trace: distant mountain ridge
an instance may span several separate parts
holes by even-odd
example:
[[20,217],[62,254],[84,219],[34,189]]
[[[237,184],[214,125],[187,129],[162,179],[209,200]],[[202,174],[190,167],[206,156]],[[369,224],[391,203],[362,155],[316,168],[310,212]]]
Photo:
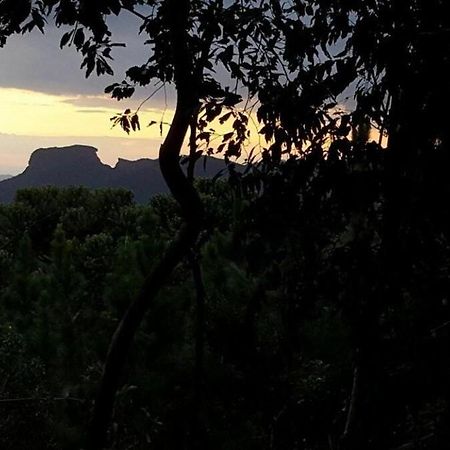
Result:
[[[27,168],[19,175],[0,181],[0,203],[8,203],[13,201],[17,190],[22,188],[46,186],[50,185],[59,187],[76,186],[84,186],[90,188],[124,188],[133,192],[137,203],[146,203],[153,195],[169,191],[160,173],[158,160],[144,159],[133,161],[119,159],[114,168],[102,163],[97,154],[97,148],[83,145],[73,145],[66,147],[41,148],[34,151],[31,156]],[[224,160],[208,157],[205,169],[201,160],[196,166],[196,176],[212,177],[225,168]]]

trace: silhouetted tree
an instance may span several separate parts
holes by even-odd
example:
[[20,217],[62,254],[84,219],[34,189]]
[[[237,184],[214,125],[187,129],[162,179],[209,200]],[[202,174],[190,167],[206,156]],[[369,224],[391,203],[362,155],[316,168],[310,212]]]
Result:
[[[36,27],[42,31],[45,24],[45,17],[54,14],[56,25],[68,25],[75,28],[63,36],[61,46],[72,42],[83,55],[87,77],[95,68],[98,75],[113,72],[107,62],[111,50],[116,44],[111,41],[106,19],[109,14],[119,14],[123,8],[142,18],[141,30],[147,33],[152,46],[148,60],[143,66],[131,68],[127,74],[131,81],[146,86],[154,79],[175,84],[177,96],[174,118],[160,150],[159,159],[162,173],[185,218],[185,223],[160,263],[148,277],[138,297],[130,306],[114,335],[105,365],[104,373],[94,411],[91,445],[96,449],[103,446],[112,410],[119,377],[133,337],[152,299],[158,292],[173,269],[189,251],[195,242],[202,226],[203,209],[196,191],[179,166],[180,152],[187,132],[201,107],[204,112],[203,122],[198,127],[202,130],[225,110],[230,110],[220,121],[234,116],[233,131],[223,140],[227,145],[226,156],[238,156],[247,136],[248,117],[232,109],[242,99],[239,94],[223,87],[214,74],[214,56],[225,68],[231,77],[242,82],[247,76],[242,69],[246,63],[249,71],[258,66],[265,72],[276,69],[278,58],[277,51],[270,50],[270,42],[275,43],[278,33],[271,25],[268,5],[263,2],[217,1],[205,2],[197,0],[129,1],[108,0],[100,3],[52,1],[24,2],[25,9],[18,15],[16,6],[5,4],[0,16],[2,23],[2,45],[7,36],[15,32],[31,30]],[[116,120],[127,131],[139,128],[139,117],[127,111]],[[126,82],[107,88],[118,99],[131,96],[135,89]],[[257,73],[248,87],[254,95]],[[142,13],[138,7],[146,5],[150,8],[149,14]],[[209,142],[210,132],[203,132],[203,139]],[[91,35],[86,39],[85,30]]]
[[[211,123],[215,120],[231,125],[218,147],[227,159],[240,155],[248,137],[250,108],[237,108],[242,99],[257,100],[256,115],[268,144],[261,149],[262,164],[244,178],[235,174],[233,182],[266,213],[256,219],[255,234],[265,236],[268,249],[256,250],[257,241],[240,221],[230,235],[214,244],[245,262],[246,272],[236,271],[234,279],[250,287],[252,275],[263,278],[251,289],[236,289],[247,301],[244,332],[237,334],[246,344],[236,352],[231,335],[229,346],[213,335],[212,342],[231,366],[252,362],[244,371],[259,382],[249,385],[255,402],[267,381],[254,370],[270,359],[258,350],[257,314],[264,306],[265,295],[281,278],[288,301],[279,316],[287,335],[286,366],[294,365],[300,334],[296,328],[310,315],[337,310],[348,329],[353,364],[352,387],[347,390],[346,417],[339,417],[340,429],[330,439],[344,449],[384,448],[396,442],[394,430],[380,432],[385,422],[407,429],[399,401],[390,397],[404,380],[413,387],[423,373],[417,355],[425,358],[430,345],[426,337],[430,329],[441,329],[437,317],[448,280],[432,275],[426,266],[446,271],[447,214],[439,211],[449,190],[442,167],[448,166],[448,126],[441,108],[449,103],[449,5],[441,0],[352,1],[322,0],[289,1],[109,0],[98,2],[45,0],[38,2],[3,2],[0,8],[0,44],[12,33],[45,27],[45,17],[53,15],[57,24],[72,28],[62,37],[62,46],[72,44],[82,53],[87,75],[112,72],[108,62],[114,43],[107,25],[107,16],[127,10],[142,20],[141,31],[148,35],[149,53],[143,66],[129,68],[126,79],[107,88],[114,98],[123,99],[133,95],[135,85],[148,86],[154,81],[174,84],[177,94],[175,116],[160,151],[161,170],[185,218],[177,235],[123,317],[111,343],[96,404],[90,446],[100,448],[104,445],[120,375],[134,335],[150,304],[176,266],[191,252],[205,223],[205,211],[196,189],[180,168],[180,152],[186,135],[191,128],[190,175],[195,161],[201,156],[200,143],[208,153],[214,152]],[[114,119],[127,133],[140,127],[138,113],[128,110]],[[413,369],[402,377],[390,373],[407,369],[387,349],[389,343],[398,354],[403,345]],[[448,388],[427,385],[427,393],[444,399],[444,407],[434,405],[448,419]],[[354,91],[355,106],[338,115],[334,110]],[[277,247],[281,249],[268,269],[259,266]],[[294,410],[293,417],[305,417],[298,405],[285,404],[280,411]],[[444,427],[436,425],[431,437],[445,443]],[[448,374],[448,367],[431,360],[436,373]],[[282,263],[301,269],[300,282]],[[369,142],[371,127],[379,130],[379,142]],[[295,244],[291,254],[282,235],[283,231]],[[229,80],[220,80],[214,70],[223,68]],[[221,318],[224,336],[228,318],[228,310]],[[411,326],[398,317],[411,312]],[[428,288],[429,295],[422,294],[418,279]],[[308,373],[326,373],[319,364]],[[380,149],[386,133],[387,150]],[[302,211],[302,219],[291,210]],[[446,347],[444,338],[436,346]],[[232,288],[222,281],[224,290]]]

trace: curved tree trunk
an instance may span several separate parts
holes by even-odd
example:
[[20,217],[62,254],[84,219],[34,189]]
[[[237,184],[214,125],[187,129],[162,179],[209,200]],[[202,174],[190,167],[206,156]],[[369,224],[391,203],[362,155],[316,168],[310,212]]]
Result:
[[106,360],[95,404],[93,417],[90,428],[89,443],[89,448],[97,450],[105,447],[107,432],[111,420],[115,398],[119,383],[119,379],[135,334],[146,312],[154,299],[159,292],[174,269],[190,250],[192,243],[196,240],[199,229],[186,224],[180,231],[176,238],[152,273],[148,276],[138,296],[131,305],[122,319],[112,339]]
[[97,450],[105,448],[108,430],[113,412],[114,403],[120,377],[136,332],[153,300],[159,292],[174,269],[190,251],[198,236],[202,226],[203,210],[200,199],[194,187],[184,174],[179,163],[180,153],[186,134],[199,105],[199,99],[197,91],[198,81],[195,77],[193,57],[187,45],[188,21],[190,5],[190,0],[166,0],[167,16],[171,33],[174,70],[177,93],[177,101],[175,113],[170,129],[160,149],[159,160],[162,174],[172,194],[180,206],[185,219],[185,223],[161,260],[146,279],[140,292],[123,317],[112,339],[106,359],[102,377],[96,400],[88,438],[88,448]]

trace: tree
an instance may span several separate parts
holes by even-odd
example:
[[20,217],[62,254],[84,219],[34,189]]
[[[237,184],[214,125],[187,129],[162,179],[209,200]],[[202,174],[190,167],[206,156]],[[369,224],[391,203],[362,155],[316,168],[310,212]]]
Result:
[[[95,411],[92,446],[99,447],[103,444],[118,384],[118,378],[134,334],[150,302],[172,270],[192,249],[203,226],[203,207],[194,187],[179,167],[180,150],[187,133],[191,128],[191,165],[200,156],[198,144],[204,143],[207,151],[213,152],[211,124],[215,119],[232,124],[218,148],[228,158],[239,155],[248,136],[249,116],[238,105],[245,91],[248,100],[258,98],[257,119],[262,125],[261,134],[270,142],[262,149],[263,165],[255,178],[269,194],[283,186],[283,178],[278,172],[283,155],[303,157],[298,171],[318,189],[311,193],[312,212],[322,202],[321,195],[328,195],[323,180],[333,180],[339,188],[347,169],[352,183],[361,190],[371,188],[370,195],[344,201],[342,216],[351,218],[349,227],[360,232],[346,248],[364,268],[364,281],[354,289],[342,289],[342,296],[351,307],[342,308],[352,329],[355,357],[355,368],[343,441],[344,448],[361,448],[367,446],[369,414],[378,414],[381,406],[374,393],[374,365],[368,357],[380,349],[380,322],[392,308],[402,302],[402,291],[408,281],[410,256],[399,243],[411,243],[412,230],[407,227],[406,209],[422,202],[428,185],[421,182],[426,173],[420,166],[435,152],[448,151],[448,130],[441,109],[450,95],[446,80],[449,71],[448,44],[448,6],[444,1],[318,0],[282,2],[278,1],[124,0],[105,0],[101,2],[47,0],[39,2],[22,1],[18,9],[10,2],[3,2],[0,14],[2,43],[11,33],[45,27],[44,17],[55,14],[56,24],[72,27],[62,40],[62,45],[73,43],[83,55],[86,73],[112,73],[107,61],[114,46],[105,17],[126,10],[139,17],[150,44],[149,58],[142,66],[130,68],[125,81],[106,88],[115,98],[122,99],[134,94],[134,85],[150,86],[153,80],[176,85],[177,97],[175,117],[160,151],[161,170],[184,215],[185,223],[160,263],[146,281],[138,297],[127,312],[112,342]],[[356,106],[350,113],[337,115],[333,112],[349,89],[355,91]],[[139,128],[139,115],[127,110],[115,120],[128,132]],[[372,126],[388,139],[388,150],[379,156],[380,145],[369,143]],[[377,217],[376,204],[382,200],[382,230],[365,219]],[[214,74],[215,66],[222,66],[231,80],[221,81]],[[381,245],[373,250],[367,237],[381,235]],[[343,257],[346,274],[356,274]],[[275,174],[273,178],[264,178],[264,170]],[[353,165],[370,169],[348,169]],[[280,174],[290,173],[287,165]]]
[[[191,182],[183,173],[179,165],[180,151],[189,127],[194,123],[193,129],[203,131],[196,137],[209,143],[210,133],[204,131],[207,125],[227,110],[221,121],[233,118],[233,131],[223,138],[227,156],[237,156],[248,135],[246,128],[248,117],[232,108],[242,100],[236,89],[232,92],[213,77],[215,67],[212,61],[213,57],[225,67],[231,77],[241,83],[247,76],[241,69],[246,63],[248,72],[259,70],[266,75],[275,70],[278,59],[277,51],[269,51],[269,42],[275,43],[279,33],[270,24],[270,7],[266,2],[248,1],[225,2],[221,0],[206,2],[200,0],[128,1],[109,0],[98,2],[45,0],[36,2],[29,0],[18,4],[3,3],[0,12],[2,45],[11,33],[29,31],[36,27],[43,31],[47,17],[53,15],[57,25],[69,26],[74,29],[64,35],[61,42],[62,46],[73,43],[82,54],[87,77],[96,69],[98,75],[112,72],[107,60],[113,47],[119,45],[112,42],[105,18],[110,14],[118,14],[123,10],[128,10],[143,20],[141,30],[148,34],[151,47],[150,56],[144,66],[131,68],[127,75],[132,82],[147,86],[154,79],[175,85],[177,96],[174,119],[160,149],[159,160],[162,173],[174,197],[180,205],[185,222],[160,263],[145,281],[140,293],[123,318],[112,340],[95,408],[90,445],[95,449],[103,446],[112,410],[120,373],[137,327],[149,305],[173,269],[190,250],[194,244],[203,225],[203,209],[197,193]],[[138,115],[126,111],[118,121],[126,131],[140,127]],[[127,81],[106,89],[119,99],[130,96],[134,91]],[[258,71],[246,85],[252,96],[256,93],[256,83],[260,75]],[[140,9],[145,6],[149,8],[148,16]],[[203,110],[203,117],[199,117],[199,110]],[[254,33],[258,40],[251,40]],[[199,156],[193,152],[192,158]]]
[[[411,255],[400,246],[409,227],[408,218],[416,210],[418,201],[428,190],[424,177],[424,163],[448,152],[448,128],[443,122],[442,106],[448,103],[449,97],[448,83],[444,81],[450,70],[448,63],[448,4],[444,2],[393,1],[341,2],[313,1],[313,16],[309,30],[317,38],[324,53],[329,55],[335,45],[344,49],[323,64],[336,64],[336,75],[347,75],[347,80],[339,87],[339,91],[356,82],[356,108],[351,118],[354,123],[367,118],[388,135],[388,146],[383,183],[383,212],[382,247],[380,255],[384,286],[374,278],[366,281],[362,295],[370,297],[359,319],[357,336],[358,348],[354,381],[354,393],[344,436],[344,448],[359,448],[367,446],[367,431],[370,414],[379,414],[380,405],[376,399],[373,363],[368,361],[380,346],[380,319],[387,309],[401,302],[402,292],[409,286],[407,262]],[[379,293],[373,297],[370,287]],[[347,146],[346,138],[339,145]],[[435,202],[432,194],[427,201]],[[348,63],[349,71],[343,70]],[[327,81],[334,79],[332,74]]]

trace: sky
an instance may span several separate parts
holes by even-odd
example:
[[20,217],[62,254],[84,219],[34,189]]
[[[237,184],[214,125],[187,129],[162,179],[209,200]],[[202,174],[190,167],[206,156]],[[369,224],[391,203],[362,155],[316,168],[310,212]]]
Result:
[[37,29],[29,34],[9,37],[5,47],[0,49],[0,174],[16,175],[26,168],[31,153],[38,148],[82,144],[94,146],[99,150],[98,155],[104,163],[114,166],[119,158],[134,160],[142,158],[156,158],[162,139],[158,126],[146,127],[149,122],[170,122],[173,116],[174,100],[173,92],[160,90],[141,110],[140,116],[142,128],[139,132],[128,135],[118,127],[112,128],[110,118],[128,108],[135,110],[143,99],[152,93],[152,87],[138,89],[132,98],[120,102],[103,93],[106,86],[124,79],[126,70],[131,66],[144,64],[148,57],[148,48],[144,44],[145,37],[138,34],[140,19],[125,11],[118,17],[109,18],[114,41],[126,43],[126,48],[115,48],[112,53],[115,59],[112,63],[115,75],[98,77],[93,75],[87,80],[81,68],[81,55],[73,48],[60,49],[59,45],[62,35],[69,29],[57,28],[49,22],[44,36]]
[[137,91],[133,99],[119,102],[102,93],[105,87],[124,78],[125,70],[132,65],[139,65],[145,62],[148,49],[143,45],[144,38],[138,35],[138,20],[130,14],[123,14],[111,23],[115,42],[127,42],[127,48],[115,48],[113,55],[115,59],[112,64],[115,71],[114,76],[92,77],[85,79],[84,71],[80,70],[81,56],[72,48],[59,49],[60,39],[66,30],[49,25],[44,36],[37,30],[30,34],[11,37],[4,48],[0,48],[0,174],[14,175],[23,171],[32,152],[37,148],[78,144],[93,145],[99,149],[99,157],[106,164],[114,165],[119,157],[125,159],[156,158],[162,140],[158,127],[145,127],[152,120],[170,122],[173,114],[173,95],[162,90],[146,104],[140,115],[142,131],[128,135],[117,127],[112,129],[110,118],[128,108],[134,110],[142,100],[151,93],[151,89]]

